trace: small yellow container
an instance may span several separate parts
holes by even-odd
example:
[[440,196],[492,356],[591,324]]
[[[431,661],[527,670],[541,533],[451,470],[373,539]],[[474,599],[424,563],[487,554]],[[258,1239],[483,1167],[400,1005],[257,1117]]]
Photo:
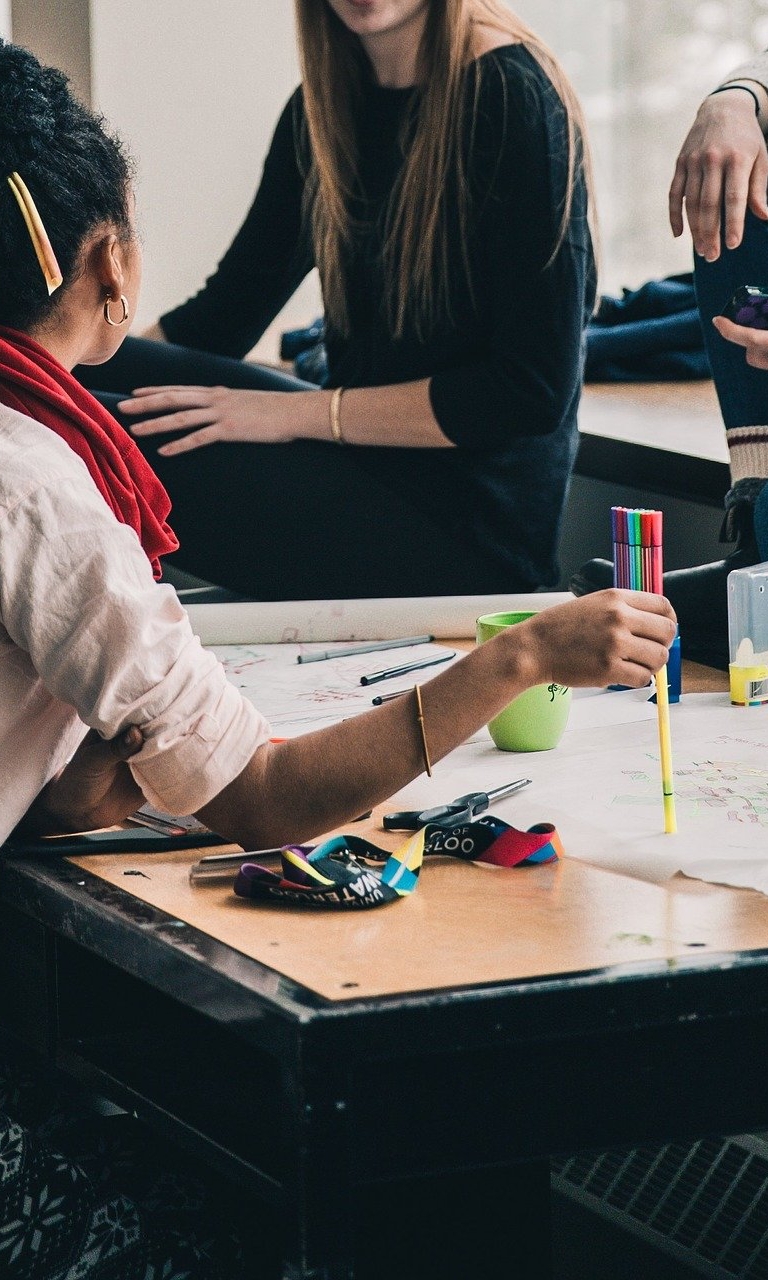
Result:
[[733,705],[748,706],[757,706],[768,702],[768,665],[744,666],[732,663],[729,666],[730,690],[730,700]]

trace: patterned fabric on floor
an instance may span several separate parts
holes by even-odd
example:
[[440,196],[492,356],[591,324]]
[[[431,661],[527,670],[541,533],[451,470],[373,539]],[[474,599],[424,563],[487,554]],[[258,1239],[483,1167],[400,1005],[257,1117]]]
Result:
[[[140,1124],[125,1114],[98,1115],[89,1100],[50,1086],[30,1072],[23,1063],[0,1058],[0,1275],[5,1280],[239,1280],[245,1273],[243,1244],[234,1228],[233,1204],[238,1193],[191,1169],[189,1159],[164,1145],[161,1151]],[[249,1258],[248,1279],[268,1274],[255,1269],[253,1255]]]

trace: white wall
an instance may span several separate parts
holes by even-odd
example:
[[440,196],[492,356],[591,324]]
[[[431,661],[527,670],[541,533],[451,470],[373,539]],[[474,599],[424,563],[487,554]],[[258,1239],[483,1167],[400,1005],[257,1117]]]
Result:
[[677,154],[702,99],[737,64],[768,44],[768,16],[766,0],[565,0],[512,0],[512,6],[548,40],[567,68],[585,110],[595,164],[596,192],[601,234],[601,291],[616,293],[624,286],[635,287],[647,279],[692,269],[691,237],[673,238],[668,224],[667,195]]
[[11,34],[11,23],[10,0],[0,0],[0,37],[10,40]]
[[75,93],[87,104],[90,100],[91,86],[89,32],[90,19],[89,0],[27,0],[7,0],[7,6],[10,10],[13,38],[15,42],[31,49],[43,63],[55,65],[65,70]]
[[[91,0],[92,100],[126,139],[137,162],[139,222],[144,238],[145,262],[143,295],[137,320],[141,326],[195,290],[218,261],[250,204],[278,114],[299,78],[291,0],[168,0]],[[268,339],[256,348],[265,359],[275,356],[278,330],[313,319],[320,305],[316,281],[313,277],[291,301]]]

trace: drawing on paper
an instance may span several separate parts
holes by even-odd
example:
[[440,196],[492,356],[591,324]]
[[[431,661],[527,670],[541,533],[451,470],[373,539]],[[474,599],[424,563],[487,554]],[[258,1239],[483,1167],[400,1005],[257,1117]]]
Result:
[[[723,757],[694,758],[688,761],[675,760],[674,773],[675,793],[678,805],[689,820],[703,819],[715,809],[721,812],[730,823],[768,827],[768,769],[759,768],[749,762],[727,758],[724,753]],[[613,796],[612,806],[658,806],[658,759],[649,754],[647,770],[635,768],[621,771],[622,782],[628,788]],[[737,745],[737,740],[723,735],[716,745],[726,748]]]
[[[223,665],[228,678],[259,710],[275,728],[288,735],[327,726],[371,708],[371,689],[360,685],[360,677],[375,669],[380,655],[362,654],[310,664],[297,664],[297,655],[314,647],[305,644],[210,646],[211,650]],[[447,652],[443,646],[421,644],[418,648],[404,647],[398,650],[398,662],[405,664],[413,657],[437,657]],[[406,676],[388,682],[387,690],[407,688],[413,679]],[[331,650],[333,645],[316,646]]]

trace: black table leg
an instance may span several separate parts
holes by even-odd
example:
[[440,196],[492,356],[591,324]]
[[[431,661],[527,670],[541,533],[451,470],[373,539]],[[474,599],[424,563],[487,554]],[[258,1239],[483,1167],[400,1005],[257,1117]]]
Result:
[[357,1213],[358,1227],[355,1280],[503,1280],[548,1280],[551,1274],[549,1163],[541,1162],[500,1169],[463,1172],[384,1185],[366,1200],[363,1213]]

